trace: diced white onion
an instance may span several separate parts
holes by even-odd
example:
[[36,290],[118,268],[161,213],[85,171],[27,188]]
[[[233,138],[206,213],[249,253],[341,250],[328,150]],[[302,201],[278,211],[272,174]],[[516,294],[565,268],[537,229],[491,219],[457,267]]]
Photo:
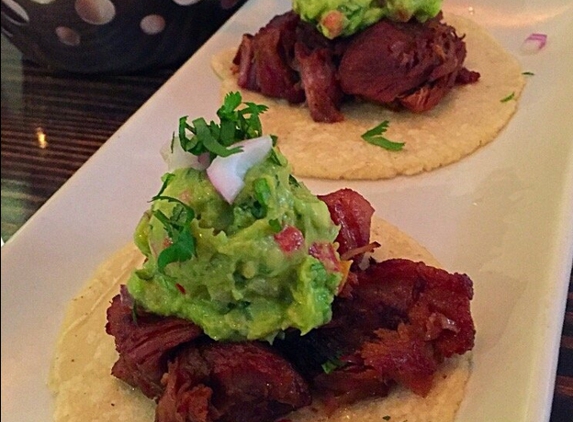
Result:
[[272,148],[272,139],[269,135],[238,142],[231,147],[242,147],[242,151],[226,157],[219,156],[215,158],[207,169],[207,174],[212,184],[228,203],[232,203],[244,185],[244,179],[245,175],[250,168],[264,159]]
[[172,141],[167,142],[161,149],[160,152],[167,165],[169,172],[182,168],[193,168],[199,170],[205,170],[209,164],[209,158],[208,153],[203,154],[200,156],[196,156],[182,149],[178,136]]
[[522,52],[528,54],[532,54],[536,53],[540,50],[546,45],[547,39],[547,35],[540,33],[532,33],[525,39],[521,47]]

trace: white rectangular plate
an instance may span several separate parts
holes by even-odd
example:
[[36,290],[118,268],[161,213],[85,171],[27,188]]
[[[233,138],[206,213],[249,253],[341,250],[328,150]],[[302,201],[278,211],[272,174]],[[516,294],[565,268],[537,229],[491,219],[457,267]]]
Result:
[[[456,164],[426,174],[375,182],[347,182],[305,181],[318,194],[345,186],[358,190],[374,204],[378,214],[403,229],[429,248],[448,270],[468,273],[476,283],[473,310],[478,331],[473,371],[458,417],[458,421],[541,421],[549,418],[559,344],[573,250],[573,124],[570,107],[573,96],[573,2],[566,0],[484,0],[477,2],[447,1],[443,9],[469,17],[482,24],[535,75],[529,78],[516,115],[497,140]],[[14,422],[50,421],[52,399],[46,381],[55,338],[67,303],[104,259],[130,240],[134,228],[150,197],[158,190],[164,166],[158,152],[183,115],[212,117],[220,104],[219,82],[210,69],[210,57],[222,48],[237,45],[243,32],[254,32],[275,14],[289,8],[288,0],[254,0],[247,4],[208,42],[38,211],[2,249],[2,333],[2,420]],[[522,42],[532,32],[548,33],[548,45],[536,54],[525,55],[519,50]]]

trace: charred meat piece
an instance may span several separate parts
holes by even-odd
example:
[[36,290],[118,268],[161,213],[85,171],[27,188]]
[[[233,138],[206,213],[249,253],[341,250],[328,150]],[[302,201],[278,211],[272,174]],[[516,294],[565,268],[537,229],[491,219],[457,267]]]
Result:
[[306,100],[313,120],[325,122],[335,122],[344,119],[338,108],[343,98],[337,79],[332,47],[329,41],[309,25],[300,21],[299,16],[292,11],[276,16],[264,27],[259,30],[255,35],[245,34],[233,62],[237,67],[238,85],[243,88],[259,92],[270,97],[284,99],[293,104],[300,103]]
[[[401,105],[415,112],[423,112],[433,108],[454,85],[465,60],[466,48],[462,38],[457,35],[453,27],[440,22],[441,14],[423,24],[414,20],[404,23],[382,20],[355,36],[347,46],[342,56],[339,69],[340,82],[344,92],[378,103],[392,105]],[[461,77],[460,82],[468,80]]]
[[164,317],[134,310],[132,300],[123,285],[122,293],[114,297],[108,311],[107,333],[114,336],[119,357],[112,369],[112,375],[139,389],[147,396],[157,400],[156,422],[212,422],[270,421],[295,409],[310,404],[311,398],[308,385],[291,364],[269,346],[259,342],[237,343],[218,343],[207,338],[199,327],[188,321],[171,317]]
[[294,59],[294,46],[296,35],[296,27],[299,21],[298,17],[294,12],[276,16],[254,36],[248,35],[243,36],[243,40],[233,61],[238,67],[239,78],[238,83],[240,87],[259,92],[270,97],[283,98],[292,103],[300,103],[304,101],[304,92],[300,83],[300,76],[294,69],[292,63]]
[[191,346],[182,351],[169,366],[169,370],[164,379],[166,386],[165,394],[158,400],[156,422],[261,422],[270,421],[293,410],[310,404],[311,398],[308,386],[303,379],[286,360],[266,345],[258,342],[238,343],[219,343],[207,341],[200,344]]
[[116,349],[119,354],[119,358],[112,368],[112,374],[132,386],[140,389],[147,397],[156,398],[162,394],[164,388],[161,383],[161,378],[166,371],[168,361],[174,354],[178,346],[195,339],[202,335],[201,328],[189,321],[172,317],[164,317],[140,311],[135,311],[127,290],[122,285],[122,294],[114,297],[107,311],[107,317],[106,332],[115,338]]
[[[326,195],[319,196],[320,199],[325,202],[328,208],[332,219],[334,223],[340,226],[340,231],[335,241],[339,243],[339,247],[338,252],[343,255],[369,244],[370,238],[371,219],[374,212],[374,208],[365,198],[355,191],[348,189],[341,189]],[[354,256],[355,261],[359,262],[362,255]]]
[[441,14],[423,24],[414,19],[407,22],[396,22],[383,19],[365,30],[347,38],[328,39],[308,23],[303,22],[293,11],[274,17],[267,25],[254,35],[245,34],[233,63],[237,65],[238,83],[240,87],[262,93],[267,96],[285,99],[291,103],[306,102],[313,121],[335,123],[344,119],[339,109],[342,102],[356,97],[397,109],[405,108],[417,113],[427,111],[436,106],[455,84],[464,84],[476,82],[480,76],[478,72],[468,70],[463,66],[466,55],[466,47],[462,37],[457,35],[454,28],[440,21]]
[[472,281],[464,274],[456,274],[405,259],[394,259],[372,264],[365,270],[355,270],[349,286],[349,294],[338,296],[333,305],[333,318],[330,323],[303,336],[292,333],[277,345],[310,381],[312,386],[329,402],[345,403],[354,399],[385,391],[394,383],[399,383],[424,397],[432,386],[434,372],[445,357],[464,353],[473,348],[475,331],[470,312],[470,301],[473,296]]
[[310,113],[313,120],[319,122],[334,122],[343,120],[343,114],[339,111],[343,96],[336,75],[336,68],[333,62],[331,50],[326,48],[320,48],[312,50],[298,41],[295,45],[295,56],[304,89],[307,104]]

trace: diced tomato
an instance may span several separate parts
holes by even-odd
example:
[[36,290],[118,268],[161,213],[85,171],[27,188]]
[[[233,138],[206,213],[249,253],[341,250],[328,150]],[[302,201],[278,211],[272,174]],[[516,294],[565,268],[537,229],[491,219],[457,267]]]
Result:
[[332,39],[338,36],[342,33],[344,26],[345,17],[343,13],[337,10],[332,10],[323,17],[320,22],[323,27],[327,29],[330,38]]
[[297,228],[293,226],[286,226],[278,233],[274,235],[275,240],[283,252],[288,253],[292,252],[300,248],[304,243],[304,237],[301,231]]

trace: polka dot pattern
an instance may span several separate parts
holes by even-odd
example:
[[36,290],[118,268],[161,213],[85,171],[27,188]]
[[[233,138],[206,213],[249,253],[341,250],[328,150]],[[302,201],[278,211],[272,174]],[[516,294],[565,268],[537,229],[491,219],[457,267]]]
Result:
[[68,27],[63,26],[59,26],[54,30],[60,42],[66,45],[75,47],[79,45],[81,38],[79,33],[72,29]]
[[80,18],[86,22],[96,25],[103,25],[112,21],[116,12],[114,4],[109,0],[75,0],[75,9]]
[[3,5],[7,6],[6,13],[3,9],[2,13],[2,17],[8,19],[13,23],[17,25],[25,25],[29,23],[30,19],[25,9],[19,4],[13,0],[2,0]]
[[11,0],[0,0],[2,4],[2,34],[31,60],[53,68],[81,73],[120,72],[179,65],[191,56],[246,0]]
[[152,14],[145,17],[141,20],[140,25],[141,30],[145,33],[149,35],[154,35],[159,33],[163,31],[165,27],[165,19],[161,16],[156,14]]

